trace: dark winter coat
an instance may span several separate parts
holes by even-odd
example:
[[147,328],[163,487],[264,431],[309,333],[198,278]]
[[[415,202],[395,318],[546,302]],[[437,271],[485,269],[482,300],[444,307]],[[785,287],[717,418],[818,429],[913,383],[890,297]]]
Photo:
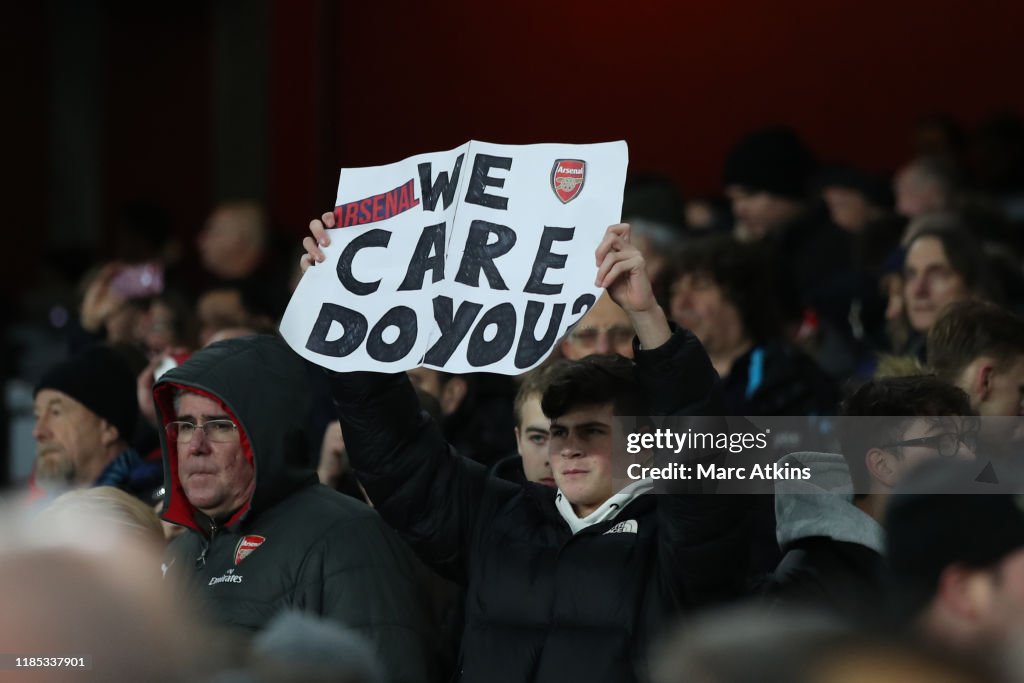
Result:
[[723,392],[727,413],[731,415],[764,416],[831,415],[835,413],[839,399],[838,387],[816,364],[812,359],[793,345],[780,341],[772,341],[752,348],[733,363],[728,376],[723,381]]
[[161,431],[168,493],[163,518],[189,530],[170,545],[165,558],[166,579],[176,579],[203,602],[213,620],[255,632],[283,609],[301,610],[341,622],[370,640],[393,681],[416,682],[438,680],[432,648],[437,636],[418,584],[418,572],[424,569],[397,536],[370,507],[319,484],[309,460],[305,441],[307,393],[303,363],[278,337],[260,336],[225,341],[206,348],[161,378],[155,388],[156,404],[162,423],[176,419],[173,402],[176,387],[218,400],[239,427],[242,446],[255,468],[256,487],[248,503],[226,520],[209,520],[191,506],[179,481],[175,448]]
[[[415,393],[404,375],[350,373],[334,375],[333,385],[350,460],[383,517],[396,527],[428,563],[467,587],[460,680],[473,683],[551,682],[626,683],[643,678],[648,647],[661,627],[681,612],[733,597],[742,589],[746,567],[747,515],[744,496],[680,495],[642,495],[629,502],[614,519],[589,526],[574,535],[556,507],[556,490],[532,482],[518,485],[489,474],[486,468],[453,452],[436,426],[419,408]],[[648,389],[656,414],[674,414],[701,407],[717,379],[704,350],[693,335],[678,330],[662,348],[636,352],[637,374]]]
[[765,590],[773,602],[791,606],[802,606],[823,609],[856,622],[865,622],[877,617],[883,604],[886,589],[884,560],[880,553],[859,543],[840,541],[824,536],[801,538],[790,545]]
[[881,525],[853,504],[848,470],[842,455],[804,452],[787,456],[783,461],[809,466],[812,474],[811,481],[776,482],[776,508],[778,541],[784,552],[783,558],[763,589],[771,604],[820,608],[857,622],[871,621],[880,615],[885,593],[884,532]]

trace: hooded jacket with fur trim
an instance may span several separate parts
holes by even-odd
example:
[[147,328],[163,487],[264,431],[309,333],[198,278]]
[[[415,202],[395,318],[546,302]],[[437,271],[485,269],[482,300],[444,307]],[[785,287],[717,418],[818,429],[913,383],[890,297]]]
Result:
[[160,429],[167,493],[163,519],[189,529],[169,545],[164,563],[165,576],[198,597],[214,621],[252,631],[260,629],[283,609],[299,610],[332,619],[353,629],[372,642],[392,681],[437,681],[442,674],[434,669],[436,630],[419,583],[424,568],[372,508],[319,484],[306,447],[306,407],[309,402],[303,363],[278,337],[258,336],[225,341],[206,348],[161,378],[153,390],[158,414],[163,425],[175,419],[174,396],[181,390],[215,399],[239,427],[241,447],[254,466],[255,488],[248,502],[225,519],[211,521],[192,507],[179,480],[176,447]]

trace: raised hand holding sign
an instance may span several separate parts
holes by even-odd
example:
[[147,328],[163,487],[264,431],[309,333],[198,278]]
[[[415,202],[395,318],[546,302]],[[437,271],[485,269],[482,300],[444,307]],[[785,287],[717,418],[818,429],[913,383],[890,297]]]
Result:
[[453,151],[419,156],[388,166],[342,171],[336,210],[311,224],[313,236],[305,239],[304,265],[315,260],[325,266],[307,270],[280,325],[284,338],[301,356],[333,370],[373,370],[393,372],[424,365],[449,372],[485,371],[516,375],[542,362],[557,341],[592,305],[602,291],[594,282],[594,252],[603,239],[606,226],[619,220],[627,157],[626,144],[501,146],[472,142]]

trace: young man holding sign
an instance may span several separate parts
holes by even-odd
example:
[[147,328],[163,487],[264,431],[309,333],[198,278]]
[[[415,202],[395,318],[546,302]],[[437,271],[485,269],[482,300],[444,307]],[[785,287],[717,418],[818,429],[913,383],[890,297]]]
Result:
[[[550,458],[557,490],[533,482],[520,486],[487,475],[485,468],[454,453],[419,405],[407,375],[363,372],[332,373],[332,386],[353,467],[381,515],[394,526],[429,564],[466,587],[467,595],[460,673],[463,682],[575,681],[619,683],[644,679],[648,646],[663,624],[681,612],[736,596],[741,591],[746,565],[746,507],[742,496],[652,495],[652,481],[637,481],[616,492],[613,488],[613,415],[692,414],[705,411],[718,378],[700,342],[687,330],[672,330],[653,295],[641,253],[631,244],[628,224],[610,226],[596,251],[597,282],[628,315],[635,332],[635,363],[614,355],[567,363],[545,390],[542,406],[552,421]],[[322,221],[312,221],[303,268],[322,262],[334,216],[326,213]]]

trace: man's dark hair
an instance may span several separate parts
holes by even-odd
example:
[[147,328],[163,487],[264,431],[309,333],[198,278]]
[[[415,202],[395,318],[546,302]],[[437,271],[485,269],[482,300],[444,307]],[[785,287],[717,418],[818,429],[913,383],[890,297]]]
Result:
[[991,356],[999,368],[1005,369],[1024,357],[1024,318],[992,303],[972,300],[951,304],[931,328],[927,338],[927,363],[940,378],[953,383],[969,363],[982,356]]
[[760,343],[777,335],[780,331],[780,318],[777,295],[773,284],[776,280],[767,252],[761,244],[744,244],[729,236],[713,236],[690,242],[667,267],[665,282],[674,283],[684,276],[690,275],[707,277],[720,287],[726,299],[736,307],[745,332],[754,343]]
[[855,491],[859,492],[858,497],[870,488],[870,476],[865,461],[865,455],[870,449],[901,440],[911,420],[920,417],[966,416],[971,414],[969,396],[960,389],[931,375],[918,375],[871,380],[859,388],[843,402],[841,414],[847,418],[871,417],[870,424],[866,420],[846,419],[840,421],[839,438],[843,455],[847,463]]
[[629,416],[641,416],[649,413],[649,403],[640,383],[635,375],[635,367],[632,361],[616,354],[590,355],[580,360],[567,362],[552,368],[543,395],[541,407],[547,418],[555,419],[579,408],[612,403],[614,415]]

